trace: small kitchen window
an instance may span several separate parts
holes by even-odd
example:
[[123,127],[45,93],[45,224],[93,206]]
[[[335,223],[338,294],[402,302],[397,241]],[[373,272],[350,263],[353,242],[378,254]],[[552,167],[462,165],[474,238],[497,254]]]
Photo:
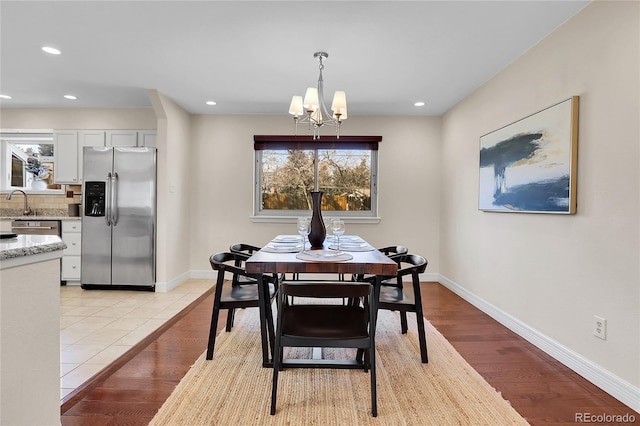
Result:
[[1,131],[0,136],[0,157],[1,165],[0,169],[4,171],[0,177],[0,191],[7,192],[15,189],[19,189],[29,193],[61,193],[62,186],[53,182],[55,164],[54,157],[55,144],[52,131],[22,132],[13,132]]

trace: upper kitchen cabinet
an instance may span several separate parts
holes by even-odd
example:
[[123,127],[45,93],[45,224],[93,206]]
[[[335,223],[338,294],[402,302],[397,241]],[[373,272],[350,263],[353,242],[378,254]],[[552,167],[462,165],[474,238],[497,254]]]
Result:
[[95,130],[83,130],[79,132],[78,155],[78,166],[77,164],[78,171],[79,183],[83,182],[83,147],[104,147],[106,138],[105,135],[105,131]]
[[56,167],[54,171],[54,182],[60,184],[81,184],[83,180],[83,147],[125,146],[156,147],[156,130],[55,130],[54,135],[56,146],[55,155]]
[[137,146],[142,147],[156,147],[156,130],[142,130],[138,131],[137,140]]
[[153,130],[107,130],[106,133],[105,146],[127,146],[150,147],[156,147],[156,129]]
[[106,146],[137,146],[137,136],[138,132],[135,130],[106,130]]
[[55,146],[54,157],[55,164],[54,173],[54,182],[61,184],[79,184],[78,165],[78,131],[70,130],[58,130],[54,132],[54,142]]

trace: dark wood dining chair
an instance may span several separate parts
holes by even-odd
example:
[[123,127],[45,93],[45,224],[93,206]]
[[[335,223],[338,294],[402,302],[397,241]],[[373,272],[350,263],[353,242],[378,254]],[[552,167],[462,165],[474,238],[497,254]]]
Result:
[[[400,245],[396,245],[392,246],[388,246],[376,249],[381,252],[398,263],[401,261],[402,257],[408,253],[408,248],[404,246]],[[397,276],[392,276],[388,277],[382,277],[382,285],[392,286],[397,287],[402,285],[397,282]],[[371,281],[374,277],[369,276],[365,276],[361,274],[353,276],[353,280],[358,281]]]
[[[271,416],[276,413],[278,377],[280,371],[286,363],[283,359],[283,347],[294,347],[355,348],[364,352],[364,360],[360,363],[354,363],[351,368],[361,368],[370,372],[372,415],[377,416],[375,349],[375,312],[369,308],[373,292],[373,286],[365,282],[322,281],[318,282],[307,282],[285,281],[280,286],[277,297],[278,305],[277,325],[274,350]],[[325,360],[311,360],[308,364],[296,363],[295,367],[308,368],[349,368],[342,365],[320,362]],[[359,299],[362,303],[355,305],[321,303],[328,298],[338,298]],[[290,297],[296,297],[296,304],[288,304]],[[309,304],[309,298],[317,300]]]
[[[387,281],[392,283],[389,285],[382,285],[380,289],[378,309],[383,309],[400,312],[401,330],[402,334],[406,334],[408,329],[407,322],[407,312],[412,312],[416,314],[421,360],[424,363],[428,363],[428,356],[422,304],[421,298],[420,281],[419,275],[425,271],[427,266],[428,262],[424,257],[414,254],[405,254],[398,260],[399,264],[397,274],[395,278]],[[408,286],[403,282],[403,278],[411,276],[411,282]]]
[[[244,267],[244,262],[248,257],[240,253],[223,252],[215,254],[210,257],[210,263],[213,269],[217,271],[217,278],[215,287],[213,308],[207,349],[206,360],[212,360],[217,332],[217,326],[220,309],[228,309],[228,314],[226,331],[230,332],[233,324],[233,313],[236,308],[251,308],[260,306],[259,290],[256,276],[247,273]],[[270,300],[274,297],[276,291],[277,277],[264,274],[263,278],[268,284]],[[234,284],[234,277],[243,279]],[[232,275],[227,278],[227,274]]]
[[[238,259],[235,263],[236,266],[243,267],[245,261],[255,253],[261,249],[261,247],[246,243],[238,243],[230,245],[229,252],[241,254],[246,258],[242,259]],[[244,284],[257,284],[257,280],[252,277],[246,277],[241,275],[233,274],[232,285]],[[231,309],[228,311],[227,320],[226,331],[230,331],[233,326],[233,322],[235,317],[235,309]],[[284,274],[277,274],[278,279],[273,282],[276,292],[278,287],[279,282],[284,279]]]
[[234,244],[232,244],[229,248],[230,252],[237,253],[245,254],[250,256],[261,249],[261,247],[245,243],[238,243]]
[[[242,254],[245,259],[238,259],[235,263],[236,266],[241,267],[246,259],[262,248],[260,247],[245,243],[238,243],[230,245],[229,250],[230,252],[235,253]],[[238,275],[234,275],[232,281],[234,286],[240,283],[244,284],[249,282],[255,283],[258,281],[252,277],[246,277]]]

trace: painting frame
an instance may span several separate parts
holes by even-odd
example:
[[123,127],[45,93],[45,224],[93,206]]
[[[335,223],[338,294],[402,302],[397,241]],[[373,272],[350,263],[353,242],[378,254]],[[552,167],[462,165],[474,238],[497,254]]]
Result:
[[478,205],[479,211],[498,212],[561,214],[575,214],[577,207],[577,164],[579,97],[573,96],[484,135],[480,136]]

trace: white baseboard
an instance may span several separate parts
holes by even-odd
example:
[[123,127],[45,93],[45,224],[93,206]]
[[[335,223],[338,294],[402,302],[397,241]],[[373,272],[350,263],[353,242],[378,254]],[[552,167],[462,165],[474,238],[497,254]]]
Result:
[[195,279],[205,279],[216,280],[217,276],[217,272],[213,270],[209,269],[211,270],[192,270],[190,273],[190,278]]
[[189,279],[191,274],[189,272],[185,272],[167,282],[156,282],[155,289],[156,292],[167,292],[177,287],[185,281]]
[[441,274],[435,274],[439,277],[434,279],[465,300],[496,320],[509,329],[534,345],[617,399],[634,410],[640,412],[640,388],[636,387],[575,352],[536,330],[474,294]]

